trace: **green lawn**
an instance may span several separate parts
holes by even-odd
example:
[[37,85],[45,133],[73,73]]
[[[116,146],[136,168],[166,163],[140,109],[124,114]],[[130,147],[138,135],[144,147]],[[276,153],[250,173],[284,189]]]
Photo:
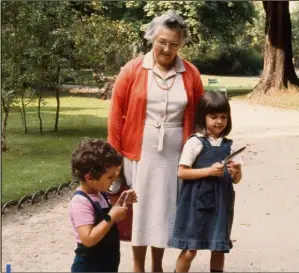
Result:
[[[29,132],[25,135],[22,131],[22,126],[19,111],[12,111],[9,116],[7,132],[7,143],[9,151],[2,155],[2,204],[9,200],[17,200],[26,194],[33,193],[38,190],[44,190],[51,186],[57,185],[71,180],[70,160],[72,151],[81,138],[86,137],[97,137],[106,139],[106,121],[109,102],[90,97],[64,96],[61,99],[61,107],[59,127],[59,132],[54,133],[53,130],[56,102],[54,98],[46,98],[46,105],[42,107],[42,114],[44,130],[42,137],[39,132],[39,123],[35,106],[28,107],[26,112]],[[251,78],[217,77],[223,85],[229,85],[228,92],[248,92],[248,88],[252,89],[253,82],[255,81]],[[214,76],[202,75],[202,79],[206,89],[208,89],[208,78],[214,78]]]
[[[27,108],[28,132],[26,136],[22,131],[22,127],[20,115],[18,111],[12,111],[9,116],[7,132],[7,143],[9,151],[2,154],[2,204],[9,200],[16,200],[26,194],[33,193],[38,190],[44,190],[51,186],[58,185],[64,182],[71,181],[70,159],[72,151],[81,138],[86,137],[96,137],[106,139],[107,134],[106,129],[106,119],[110,101],[102,101],[96,98],[88,97],[69,96],[65,94],[61,99],[61,107],[59,128],[59,132],[55,133],[53,131],[56,102],[54,98],[46,98],[46,105],[42,107],[42,116],[44,124],[44,135],[40,135],[39,130],[39,122],[37,117],[36,106],[31,106]],[[226,85],[231,96],[238,93],[243,94],[251,90],[257,82],[258,78],[246,77],[217,77],[223,85]],[[286,107],[298,102],[299,93],[292,96],[284,96],[269,98],[279,104],[285,103]],[[214,76],[202,75],[202,80],[207,90],[208,78],[215,78]]]
[[252,91],[259,79],[259,77],[239,77],[225,76],[205,75],[201,75],[202,81],[205,88],[205,90],[209,90],[213,89],[213,87],[209,87],[208,83],[208,79],[216,79],[220,82],[220,86],[222,86],[226,87],[228,92],[230,96],[239,95]]
[[93,98],[71,97],[61,97],[61,110],[60,117],[59,132],[53,133],[53,128],[55,113],[55,100],[51,98],[47,99],[47,104],[43,106],[42,116],[44,123],[44,134],[42,137],[39,132],[37,113],[35,107],[28,107],[27,112],[28,127],[30,132],[26,135],[22,132],[22,128],[20,116],[19,112],[12,112],[9,117],[8,123],[7,140],[9,151],[2,154],[2,204],[7,201],[13,199],[18,199],[25,194],[34,192],[37,190],[44,190],[49,186],[57,185],[71,180],[70,160],[72,151],[81,138],[86,137],[97,137],[106,139],[106,119],[109,102]]

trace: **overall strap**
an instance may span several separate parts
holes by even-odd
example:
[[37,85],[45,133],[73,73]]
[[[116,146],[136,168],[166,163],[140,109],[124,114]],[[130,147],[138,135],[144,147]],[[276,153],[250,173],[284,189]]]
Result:
[[106,192],[101,193],[103,192],[99,193],[101,194],[107,203],[108,207],[112,207],[110,205],[110,202],[108,196]]
[[225,145],[224,146],[229,148],[231,151],[231,147],[232,145],[233,141],[234,140],[228,139],[225,137],[224,137],[221,145]]
[[195,137],[201,141],[204,149],[205,146],[206,147],[212,146],[207,138],[203,136],[198,136],[197,134],[193,134],[188,138]]
[[94,201],[84,192],[80,190],[79,190],[75,192],[73,196],[78,195],[80,195],[84,197],[91,203],[93,207],[95,212],[99,210]]

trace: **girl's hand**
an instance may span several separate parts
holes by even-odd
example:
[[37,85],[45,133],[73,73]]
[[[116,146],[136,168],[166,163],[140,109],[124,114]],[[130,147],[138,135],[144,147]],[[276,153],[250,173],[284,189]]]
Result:
[[211,166],[209,168],[209,176],[223,176],[224,172],[224,165],[218,162],[215,163]]
[[109,213],[109,214],[111,217],[111,218],[114,222],[124,219],[126,216],[128,209],[126,206],[120,206],[116,204],[111,208],[111,209]]
[[231,176],[235,176],[237,174],[241,172],[241,164],[239,163],[237,163],[233,161],[229,161],[227,165],[228,172],[229,172]]

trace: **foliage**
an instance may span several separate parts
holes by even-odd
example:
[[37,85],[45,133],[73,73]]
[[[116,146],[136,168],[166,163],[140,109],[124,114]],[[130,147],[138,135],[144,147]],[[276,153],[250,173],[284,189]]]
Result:
[[[215,74],[219,73],[224,74],[231,74],[235,73],[242,74],[256,74],[261,68],[261,58],[256,50],[243,50],[242,47],[256,46],[257,40],[257,33],[259,33],[259,28],[254,28],[254,24],[259,23],[258,16],[259,14],[254,4],[250,2],[216,1],[198,1],[194,2],[186,1],[148,1],[144,7],[147,17],[151,18],[168,10],[174,10],[180,14],[187,22],[190,28],[191,36],[191,40],[181,52],[182,56],[192,62],[196,63],[202,72]],[[146,25],[142,25],[144,30]],[[256,32],[252,30],[256,29]]]
[[174,10],[183,16],[183,17],[187,22],[190,28],[192,36],[191,38],[191,42],[199,42],[201,43],[210,39],[223,43],[233,43],[236,37],[243,32],[244,26],[247,22],[253,23],[253,18],[255,14],[252,2],[216,1],[148,1],[144,8],[148,17],[152,18],[158,14],[164,13],[168,10]]
[[257,1],[253,3],[255,11],[255,15],[253,18],[253,22],[252,24],[246,23],[244,26],[243,32],[237,37],[236,42],[236,46],[239,47],[249,48],[250,47],[256,50],[261,53],[262,53],[264,45],[265,35],[265,14],[262,3],[261,1]]
[[293,8],[291,13],[292,27],[293,41],[292,39],[293,51],[293,55],[295,59],[295,64],[299,69],[299,3],[297,2],[293,2]]
[[120,66],[121,66],[132,57],[133,47],[134,43],[138,38],[131,23],[129,23],[122,21],[115,21],[112,23],[104,17],[100,15],[93,14],[93,15],[82,18],[74,22],[74,39],[75,47],[74,56],[77,64],[80,64],[80,67],[99,69],[103,71],[118,70]]
[[[214,47],[214,50],[210,50],[207,52],[203,53],[198,50],[192,46],[183,49],[185,50],[181,54],[187,58],[192,55],[192,62],[197,66],[201,73],[207,74],[220,75],[259,75],[262,68],[263,62],[261,54],[252,48],[235,47],[229,47],[224,51],[218,47]],[[197,52],[199,53],[193,56],[193,52]]]
[[30,19],[28,27],[28,31],[31,35],[31,46],[30,55],[27,56],[28,65],[35,77],[32,80],[33,86],[41,88],[50,88],[56,85],[57,77],[57,69],[69,67],[72,59],[72,35],[70,28],[72,21],[72,15],[66,8],[68,4],[64,1],[55,2],[53,1],[33,1],[27,3],[31,15],[27,14]]
[[25,57],[28,53],[29,49],[28,42],[30,36],[22,26],[28,25],[28,19],[25,12],[23,2],[2,2],[2,24],[1,33],[2,39],[1,46],[2,56],[1,61],[2,77],[2,81],[1,85],[2,89],[1,95],[6,104],[10,104],[14,98],[20,97],[22,93],[26,91],[26,81],[30,80],[30,74],[26,69],[26,64]]

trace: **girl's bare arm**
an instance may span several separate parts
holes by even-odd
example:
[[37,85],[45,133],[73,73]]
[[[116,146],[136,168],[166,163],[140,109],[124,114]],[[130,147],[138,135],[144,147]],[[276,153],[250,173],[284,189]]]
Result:
[[227,165],[228,170],[232,177],[233,181],[234,185],[235,184],[239,183],[242,178],[242,173],[241,164],[239,163],[235,163],[237,162],[230,161]]
[[205,168],[194,169],[189,167],[189,166],[184,165],[180,165],[178,169],[178,177],[182,179],[191,180],[198,179],[211,176],[222,176],[224,172],[224,168],[223,164],[217,162],[212,165],[212,166]]

